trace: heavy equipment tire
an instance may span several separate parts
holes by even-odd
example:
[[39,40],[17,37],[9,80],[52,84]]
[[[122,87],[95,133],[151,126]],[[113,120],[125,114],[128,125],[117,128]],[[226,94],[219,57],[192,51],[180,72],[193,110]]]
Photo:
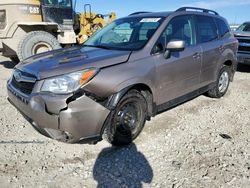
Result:
[[43,31],[34,31],[27,33],[19,43],[17,51],[17,54],[20,61],[21,61],[33,55],[41,53],[48,51],[57,49],[61,48],[61,45],[53,35],[47,32]]
[[225,67],[222,67],[219,74],[217,79],[216,84],[212,89],[207,92],[207,95],[212,98],[219,98],[223,97],[226,93],[228,89],[230,81],[230,68],[227,66],[223,66]]
[[113,145],[118,146],[128,145],[139,135],[143,128],[145,124],[147,116],[147,102],[143,95],[139,91],[135,90],[132,90],[125,94],[119,102],[114,110],[110,114],[104,125],[105,127],[103,135],[103,138]]

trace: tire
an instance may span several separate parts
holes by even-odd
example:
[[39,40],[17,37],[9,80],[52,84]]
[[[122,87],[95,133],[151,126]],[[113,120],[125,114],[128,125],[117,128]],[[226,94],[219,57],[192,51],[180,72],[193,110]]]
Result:
[[145,125],[147,114],[147,104],[146,100],[140,92],[136,90],[132,90],[125,94],[119,102],[117,106],[110,114],[105,124],[105,130],[104,128],[103,138],[113,145],[117,146],[121,146],[130,144],[140,133]]
[[220,72],[217,79],[215,87],[208,91],[207,94],[209,97],[214,98],[219,98],[223,97],[226,93],[228,89],[230,81],[230,76],[231,72],[229,67],[228,66],[224,66],[220,71]]
[[60,44],[54,36],[47,32],[43,31],[33,31],[28,33],[27,33],[19,43],[17,51],[17,54],[20,61],[21,61],[33,55],[41,53],[48,51],[57,49],[61,48],[61,45]]

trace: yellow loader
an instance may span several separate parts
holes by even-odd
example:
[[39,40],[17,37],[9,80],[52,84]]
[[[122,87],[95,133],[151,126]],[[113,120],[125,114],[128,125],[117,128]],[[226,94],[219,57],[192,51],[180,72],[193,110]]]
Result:
[[16,61],[21,61],[33,55],[51,50],[83,43],[90,36],[99,29],[116,19],[116,14],[113,12],[107,15],[98,14],[92,13],[90,4],[84,5],[84,13],[76,13],[72,0],[0,0],[0,53],[4,56]]

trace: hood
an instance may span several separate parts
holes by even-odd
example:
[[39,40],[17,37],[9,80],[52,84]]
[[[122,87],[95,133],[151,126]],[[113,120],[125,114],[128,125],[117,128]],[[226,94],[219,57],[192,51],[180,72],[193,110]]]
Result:
[[60,75],[88,68],[101,68],[127,62],[132,51],[127,51],[109,50],[97,48],[89,47],[76,47],[74,48],[62,49],[48,52],[30,57],[17,65],[16,68],[25,72],[35,75],[39,80],[46,78]]
[[250,32],[246,32],[242,31],[240,32],[236,31],[235,33],[234,31],[234,36],[237,37],[250,37]]

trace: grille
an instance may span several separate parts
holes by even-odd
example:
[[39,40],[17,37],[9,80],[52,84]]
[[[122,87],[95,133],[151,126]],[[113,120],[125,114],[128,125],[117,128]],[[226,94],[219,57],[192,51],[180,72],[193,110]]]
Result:
[[250,43],[250,39],[243,39],[237,38],[237,40],[241,43]]
[[239,46],[239,51],[243,51],[250,52],[250,47],[243,46]]
[[6,26],[6,11],[4,10],[0,10],[0,28],[1,30],[5,28]]
[[11,85],[16,89],[27,95],[31,94],[35,84],[35,82],[33,82],[27,81],[26,83],[25,79],[30,78],[34,80],[36,78],[33,75],[19,71],[18,72],[20,73],[21,79],[23,75],[24,76],[22,80],[21,81],[17,81],[17,80],[14,75],[12,78]]

